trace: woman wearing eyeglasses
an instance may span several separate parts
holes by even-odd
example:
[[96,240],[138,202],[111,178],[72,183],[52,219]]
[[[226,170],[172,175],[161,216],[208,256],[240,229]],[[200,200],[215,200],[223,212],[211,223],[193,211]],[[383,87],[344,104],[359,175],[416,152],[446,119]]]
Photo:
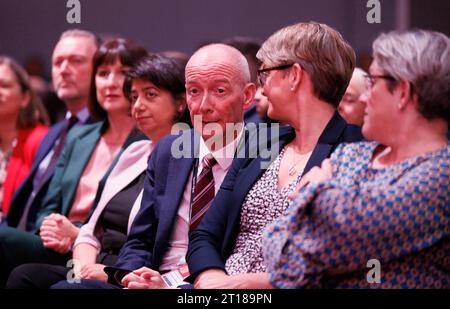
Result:
[[284,216],[271,225],[265,233],[263,247],[272,286],[285,288],[450,288],[449,270],[450,230],[449,214],[450,208],[450,149],[446,135],[450,118],[450,39],[441,33],[418,30],[404,33],[393,32],[379,36],[373,44],[374,59],[367,77],[368,89],[364,100],[366,107],[362,130],[365,137],[375,142],[356,143],[338,148],[328,161],[305,177],[311,183],[299,192],[295,201]]
[[337,31],[325,25],[312,22],[293,25],[285,28],[272,35],[263,45],[256,56],[263,63],[259,73],[259,80],[265,96],[269,99],[268,116],[276,121],[290,125],[280,128],[279,143],[275,143],[276,138],[269,143],[269,147],[278,154],[263,169],[261,165],[263,158],[235,160],[212,205],[199,227],[191,234],[187,258],[191,275],[190,280],[195,282],[195,288],[247,288],[270,287],[262,254],[261,243],[262,230],[285,211],[290,204],[289,195],[299,183],[303,175],[314,166],[320,165],[323,160],[328,157],[340,143],[355,141],[361,138],[359,129],[348,125],[337,112],[337,107],[347,87],[355,65],[355,55],[353,50]]

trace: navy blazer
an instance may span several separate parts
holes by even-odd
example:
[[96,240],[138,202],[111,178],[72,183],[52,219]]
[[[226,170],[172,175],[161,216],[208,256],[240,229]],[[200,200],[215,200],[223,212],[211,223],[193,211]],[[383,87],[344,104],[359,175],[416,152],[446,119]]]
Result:
[[[205,270],[215,268],[224,270],[226,259],[230,256],[235,244],[239,230],[240,214],[242,204],[249,191],[266,170],[261,168],[261,156],[254,159],[248,158],[235,159],[216,196],[210,208],[197,229],[190,235],[188,252],[186,257],[191,275],[187,280],[193,282],[198,274]],[[359,127],[347,124],[343,118],[336,112],[325,128],[306,165],[303,174],[307,172],[314,166],[320,166],[321,162],[329,156],[340,143],[359,141],[363,139]],[[277,147],[278,153],[282,150],[284,146],[293,140],[295,136],[295,130],[288,126],[280,128],[279,144],[269,143],[269,147]]]
[[[195,161],[195,156],[199,148],[199,136],[192,130],[184,132],[180,135],[171,135],[160,140],[150,156],[144,184],[144,191],[140,209],[135,218],[126,242],[119,253],[118,259],[114,267],[106,267],[104,272],[109,273],[110,283],[118,284],[113,276],[117,270],[129,272],[144,266],[158,270],[164,255],[168,248],[168,244],[172,233],[177,213],[184,191]],[[183,144],[179,147],[187,154],[180,158],[175,158],[171,152],[173,142],[182,136],[186,137],[190,144],[190,149],[183,149]]]
[[[22,215],[27,202],[33,190],[33,181],[39,166],[43,160],[54,147],[56,141],[57,141],[65,127],[65,121],[61,121],[51,127],[39,146],[34,159],[32,167],[27,177],[16,191],[13,196],[7,218],[8,225],[12,227],[17,227]],[[43,179],[41,187],[38,189],[31,206],[28,218],[35,218],[36,211],[41,208],[42,204],[55,168],[56,166],[47,174],[46,179]],[[31,227],[26,229],[29,230],[33,228]],[[27,220],[27,228],[29,224]]]
[[[144,266],[158,270],[164,255],[168,251],[168,246],[173,230],[179,206],[181,202],[185,188],[192,172],[199,149],[200,136],[193,130],[188,130],[177,136],[169,136],[160,140],[150,156],[149,162],[144,183],[144,191],[140,209],[135,218],[126,242],[119,253],[118,259],[114,267],[106,267],[105,271],[109,276],[109,283],[118,284],[115,275],[116,271],[123,271],[122,274],[132,271]],[[175,158],[171,151],[174,144],[183,152],[182,158]],[[178,144],[176,140],[183,137],[190,143]],[[245,136],[247,140],[254,131],[245,130]],[[241,150],[241,154],[247,154]],[[245,147],[241,149],[248,151]],[[184,149],[185,145],[190,146]]]
[[253,104],[249,109],[245,111],[244,116],[244,121],[246,124],[251,123],[258,124],[262,122],[260,117],[257,111],[256,110],[256,104]]

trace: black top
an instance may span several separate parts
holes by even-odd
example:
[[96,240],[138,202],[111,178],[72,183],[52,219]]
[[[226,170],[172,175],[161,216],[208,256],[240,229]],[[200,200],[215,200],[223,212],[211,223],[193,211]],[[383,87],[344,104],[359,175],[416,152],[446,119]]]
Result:
[[107,265],[114,264],[120,250],[127,238],[127,231],[129,216],[133,205],[136,199],[143,188],[145,175],[145,171],[138,176],[129,184],[117,194],[108,202],[99,219],[96,230],[101,229],[101,235],[100,240],[102,247],[101,252],[97,258],[97,262]]

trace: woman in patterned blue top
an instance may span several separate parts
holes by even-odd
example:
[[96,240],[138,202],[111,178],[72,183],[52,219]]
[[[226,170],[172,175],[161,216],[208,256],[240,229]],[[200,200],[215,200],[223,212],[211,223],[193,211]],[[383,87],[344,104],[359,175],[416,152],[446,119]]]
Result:
[[374,59],[367,77],[368,87],[366,94],[363,133],[367,139],[376,141],[348,145],[338,148],[330,159],[304,177],[301,184],[309,182],[308,186],[303,187],[286,213],[266,230],[263,241],[263,248],[272,286],[283,288],[450,288],[450,222],[450,148],[446,137],[450,115],[450,39],[441,33],[417,30],[404,33],[393,32],[379,36],[373,44]]

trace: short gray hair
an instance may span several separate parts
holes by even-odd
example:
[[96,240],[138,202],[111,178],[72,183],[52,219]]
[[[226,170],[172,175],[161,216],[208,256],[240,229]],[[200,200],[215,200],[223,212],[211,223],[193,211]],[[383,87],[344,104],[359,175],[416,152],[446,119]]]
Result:
[[286,64],[299,63],[303,69],[307,72],[313,84],[314,90],[314,95],[336,107],[344,94],[351,78],[355,66],[356,58],[355,53],[351,46],[345,41],[339,32],[329,26],[315,22],[308,22],[306,23],[300,23],[288,26],[276,32],[265,41],[257,54],[257,58],[265,64],[273,66]]
[[414,93],[418,95],[418,111],[427,119],[444,118],[448,123],[450,120],[450,39],[444,34],[439,32],[420,30],[413,30],[405,32],[397,32],[395,31],[381,34],[373,43],[373,50],[374,60],[383,71],[397,80],[404,80],[409,81],[412,85]]
[[59,41],[66,38],[73,37],[81,37],[88,38],[92,39],[95,44],[97,48],[101,45],[101,41],[100,38],[93,33],[85,30],[77,29],[69,29],[71,30],[67,30],[62,33],[59,39]]

